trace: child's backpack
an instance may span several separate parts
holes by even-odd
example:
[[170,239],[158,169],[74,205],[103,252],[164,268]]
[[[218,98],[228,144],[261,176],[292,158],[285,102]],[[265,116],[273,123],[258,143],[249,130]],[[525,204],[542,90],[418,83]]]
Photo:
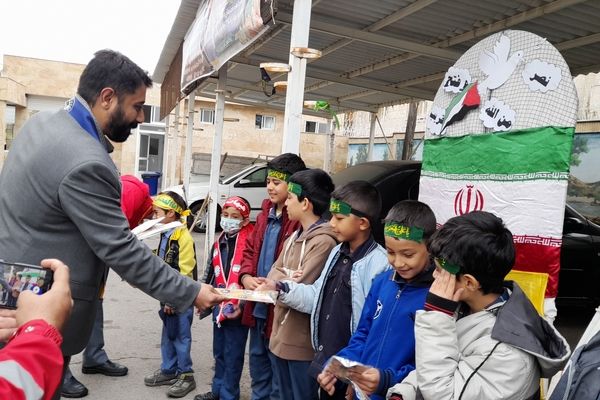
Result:
[[576,350],[572,355],[570,363],[562,375],[557,385],[549,400],[600,400],[600,330],[590,339],[590,341]]

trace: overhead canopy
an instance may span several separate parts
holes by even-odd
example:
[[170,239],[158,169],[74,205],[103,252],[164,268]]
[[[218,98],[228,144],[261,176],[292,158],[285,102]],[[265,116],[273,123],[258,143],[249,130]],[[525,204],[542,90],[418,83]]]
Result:
[[[447,69],[471,46],[487,35],[506,29],[525,30],[543,37],[558,48],[569,65],[572,75],[600,71],[600,1],[594,0],[437,0],[352,0],[313,0],[309,47],[321,50],[324,56],[307,64],[305,100],[326,100],[338,111],[355,109],[376,112],[380,107],[421,99],[432,100]],[[261,86],[261,75],[258,67],[261,62],[277,62],[288,63],[293,6],[294,0],[278,0],[274,24],[260,40],[235,57],[229,65],[227,88],[231,93],[227,100],[284,109],[285,97],[280,95],[266,96]],[[181,68],[176,56],[186,33],[194,18],[201,0],[183,0],[152,78],[162,84],[166,76],[178,75],[172,68]],[[200,86],[196,95],[212,97],[216,88],[216,78],[210,77]],[[173,81],[163,87],[175,94],[178,88]],[[286,80],[285,74],[271,74],[273,80]],[[161,104],[165,112],[169,112],[175,104]]]

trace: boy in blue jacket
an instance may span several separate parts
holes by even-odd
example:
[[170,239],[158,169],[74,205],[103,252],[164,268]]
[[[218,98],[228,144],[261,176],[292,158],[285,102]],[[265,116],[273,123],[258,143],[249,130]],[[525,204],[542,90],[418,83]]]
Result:
[[[436,221],[433,212],[426,204],[411,200],[398,202],[390,211],[385,220],[384,236],[388,260],[394,270],[381,273],[376,277],[366,300],[357,330],[352,336],[348,345],[336,354],[341,357],[364,364],[366,368],[355,368],[350,371],[349,378],[374,400],[383,400],[388,389],[409,374],[415,367],[415,351],[414,320],[416,311],[423,309],[426,297],[433,279],[432,275],[435,268],[431,260],[425,243],[436,230]],[[335,394],[337,378],[328,367],[317,377],[322,389],[331,395]]]
[[[389,268],[385,250],[373,239],[372,226],[379,217],[381,206],[380,194],[374,186],[365,181],[352,181],[334,191],[331,195],[330,211],[332,215],[330,223],[340,244],[331,251],[319,278],[314,284],[299,283],[293,280],[286,280],[279,282],[266,280],[262,289],[280,290],[278,300],[286,306],[311,315],[311,339],[315,355],[308,372],[315,380],[329,358],[347,345],[359,322],[365,299],[376,275]],[[322,390],[319,395],[320,400],[345,399],[346,385],[339,381],[333,396]]]

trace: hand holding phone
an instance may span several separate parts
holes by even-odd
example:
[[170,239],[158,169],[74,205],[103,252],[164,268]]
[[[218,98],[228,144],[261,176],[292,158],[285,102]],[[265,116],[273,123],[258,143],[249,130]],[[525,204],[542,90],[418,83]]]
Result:
[[18,263],[11,263],[0,260],[0,307],[12,309],[16,308],[18,298],[23,291],[32,291],[37,294],[42,294],[49,290],[53,282],[53,271],[44,268],[40,266]]
[[16,318],[18,326],[35,319],[42,319],[52,325],[60,331],[68,318],[73,305],[69,283],[69,270],[67,266],[59,260],[53,259],[46,259],[41,261],[41,266],[48,270],[53,272],[54,281],[51,288],[46,292],[40,295],[36,295],[33,291],[25,291],[19,297],[17,305]]

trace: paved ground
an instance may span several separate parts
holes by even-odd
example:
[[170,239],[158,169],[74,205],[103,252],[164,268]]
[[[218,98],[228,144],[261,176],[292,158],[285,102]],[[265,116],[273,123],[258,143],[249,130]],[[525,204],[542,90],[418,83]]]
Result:
[[[143,377],[158,368],[160,363],[160,341],[161,323],[157,314],[158,302],[121,280],[115,273],[111,272],[107,287],[105,303],[105,329],[106,349],[111,359],[129,367],[129,375],[117,378],[100,375],[82,375],[81,370],[81,355],[75,356],[72,361],[72,370],[75,376],[89,388],[90,394],[86,399],[134,400],[159,399],[166,398],[166,386],[153,388],[146,387],[143,383]],[[193,341],[192,350],[197,387],[196,391],[188,395],[184,399],[192,399],[195,395],[209,390],[213,373],[212,366],[212,324],[209,317],[201,321],[196,318],[192,330]],[[591,312],[574,309],[559,310],[558,327],[572,345],[577,342],[591,316]],[[242,400],[249,400],[250,387],[247,364],[242,377]],[[204,235],[194,234],[197,244],[197,248],[200,252]]]

